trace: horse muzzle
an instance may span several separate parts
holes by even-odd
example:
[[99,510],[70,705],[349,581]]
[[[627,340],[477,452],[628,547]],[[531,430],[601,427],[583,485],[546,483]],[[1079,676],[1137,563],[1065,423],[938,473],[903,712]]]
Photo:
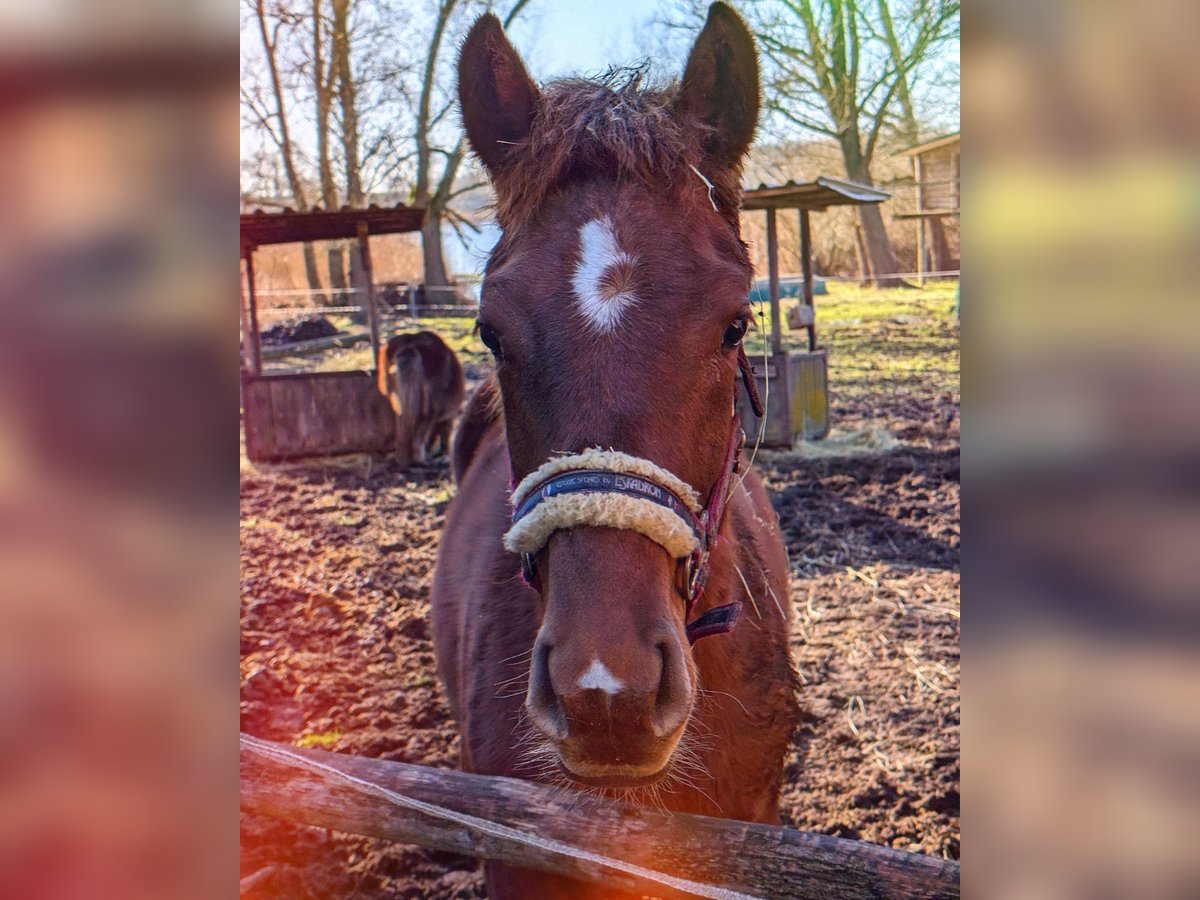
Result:
[[[563,772],[575,781],[591,786],[631,786],[656,780],[667,767],[691,716],[695,694],[684,641],[677,628],[672,633],[611,615],[607,630],[593,621],[572,629],[552,611],[534,648],[526,706],[529,720],[556,749]],[[641,637],[653,632],[654,638]]]

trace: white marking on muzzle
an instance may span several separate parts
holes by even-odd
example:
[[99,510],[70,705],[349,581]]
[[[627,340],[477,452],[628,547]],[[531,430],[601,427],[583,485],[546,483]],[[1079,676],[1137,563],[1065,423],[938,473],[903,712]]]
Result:
[[581,227],[579,258],[572,281],[581,314],[589,326],[602,333],[611,333],[615,328],[624,310],[639,301],[634,293],[624,288],[632,269],[634,259],[620,248],[611,219],[604,217],[589,221]]
[[624,683],[610,672],[597,657],[579,681],[579,687],[583,689],[599,689],[610,695],[614,695],[624,688]]

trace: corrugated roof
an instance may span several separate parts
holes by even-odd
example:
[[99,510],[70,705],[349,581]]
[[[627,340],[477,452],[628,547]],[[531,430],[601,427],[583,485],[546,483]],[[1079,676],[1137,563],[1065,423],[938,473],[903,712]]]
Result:
[[373,205],[365,209],[315,210],[304,212],[289,210],[268,213],[261,210],[240,216],[240,232],[242,245],[251,249],[258,246],[283,243],[350,238],[356,237],[359,223],[365,221],[370,236],[419,231],[425,220],[425,208],[400,205],[393,207],[381,207]]
[[832,206],[880,203],[890,198],[890,193],[877,188],[853,182],[821,176],[811,182],[799,183],[790,180],[784,184],[772,186],[761,184],[756,189],[743,191],[742,210],[793,209],[822,210]]
[[897,153],[896,156],[914,156],[929,151],[953,144],[961,141],[960,132],[955,132],[951,134],[921,142]]

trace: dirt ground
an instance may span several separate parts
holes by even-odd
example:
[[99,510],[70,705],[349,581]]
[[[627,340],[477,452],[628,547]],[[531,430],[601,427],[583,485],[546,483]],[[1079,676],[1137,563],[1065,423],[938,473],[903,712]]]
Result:
[[[813,460],[800,455],[759,452],[757,459],[783,524],[792,564],[791,598],[798,616],[792,648],[802,677],[804,718],[786,764],[783,821],[796,827],[954,858],[959,856],[959,438],[956,325],[946,320],[931,326],[902,316],[845,325],[840,340],[882,342],[895,359],[952,353],[952,377],[886,366],[874,372],[831,369],[836,428],[885,427],[901,446],[883,455]],[[402,473],[386,462],[363,457],[290,466],[243,467],[241,487],[241,728],[263,738],[433,766],[455,767],[458,738],[436,681],[428,621],[428,596],[440,531],[453,488],[444,464]],[[241,815],[243,897],[484,897],[480,866],[473,860]],[[837,393],[839,378],[852,387]]]

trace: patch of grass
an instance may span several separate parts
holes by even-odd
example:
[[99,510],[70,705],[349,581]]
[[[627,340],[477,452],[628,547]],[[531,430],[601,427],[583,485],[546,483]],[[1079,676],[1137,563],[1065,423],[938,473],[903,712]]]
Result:
[[[467,317],[436,317],[420,319],[417,325],[398,328],[394,334],[413,333],[422,330],[429,330],[438,334],[455,352],[464,365],[491,365],[491,356],[477,336],[473,334],[475,319]],[[370,346],[364,344],[350,349],[332,351],[319,357],[312,357],[309,363],[300,364],[312,371],[340,371],[360,369],[369,370],[375,366]]]
[[296,742],[298,746],[309,749],[320,748],[329,748],[334,746],[341,740],[341,735],[340,730],[335,730],[328,732],[302,735]]
[[452,494],[449,488],[445,488],[430,495],[424,498],[424,502],[430,506],[435,506],[440,504],[447,503],[452,499]]
[[[814,297],[818,345],[828,351],[830,391],[847,401],[873,394],[892,393],[920,386],[922,392],[959,394],[959,327],[954,311],[957,283],[931,283],[922,288],[876,288],[829,282],[827,295]],[[763,303],[763,330],[752,331],[745,341],[750,360],[762,359],[764,338],[770,339],[770,311]],[[798,353],[808,348],[805,331],[790,331],[784,322],[783,333],[785,350]],[[793,302],[783,300],[783,313]]]

